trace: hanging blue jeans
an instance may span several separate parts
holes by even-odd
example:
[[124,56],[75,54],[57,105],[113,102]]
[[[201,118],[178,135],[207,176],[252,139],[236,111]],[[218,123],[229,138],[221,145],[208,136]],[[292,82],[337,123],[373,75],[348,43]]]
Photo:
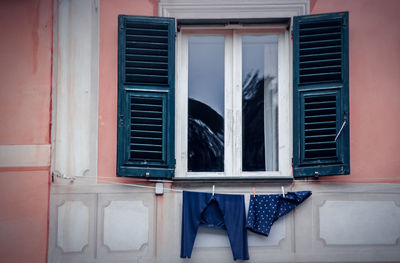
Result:
[[249,260],[247,234],[245,226],[245,214],[244,195],[217,194],[213,195],[209,193],[204,193],[183,191],[182,223],[181,244],[181,258],[190,258],[192,251],[195,239],[199,226],[203,226],[227,230],[228,237],[230,242],[234,260]]
[[246,226],[249,230],[263,235],[268,236],[272,225],[277,219],[285,215],[294,209],[298,205],[308,198],[312,194],[311,191],[301,191],[297,192],[288,192],[284,198],[282,194],[264,195],[256,195],[255,197],[251,195]]

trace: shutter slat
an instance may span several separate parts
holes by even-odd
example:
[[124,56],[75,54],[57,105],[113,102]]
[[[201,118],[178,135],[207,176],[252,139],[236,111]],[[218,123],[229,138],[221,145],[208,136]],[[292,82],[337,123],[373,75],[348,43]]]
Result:
[[168,50],[168,44],[166,43],[150,43],[146,42],[130,41],[126,41],[126,48],[142,48],[153,49],[157,49]]
[[332,124],[336,125],[336,121],[323,121],[319,122],[308,122],[307,125],[316,125],[314,124],[319,125],[334,125]]
[[340,32],[341,30],[341,28],[340,23],[338,27],[337,25],[331,26],[324,26],[326,27],[320,26],[306,28],[302,28],[301,27],[300,32],[302,35],[306,35],[313,34],[313,32],[318,32],[316,33],[323,32]]
[[330,114],[326,115],[320,115],[308,116],[305,118],[312,119],[323,118],[336,117],[336,114]]
[[168,61],[168,57],[166,56],[148,55],[138,54],[132,55],[134,54],[127,54],[126,57],[127,62],[133,61],[137,61],[156,62],[162,62],[167,63]]
[[[132,136],[131,139],[131,141],[146,141],[144,140],[148,141],[146,140],[155,141],[159,141],[163,140],[161,138],[147,137],[136,137]],[[158,146],[158,143],[157,144]]]
[[148,144],[136,143],[132,143],[129,145],[140,147],[152,147],[161,148],[161,146],[157,144]]
[[166,69],[148,68],[140,67],[126,67],[126,72],[129,74],[139,74],[144,73],[144,74],[148,73],[152,73],[151,75],[164,75],[168,76],[168,70]]
[[300,64],[300,67],[299,71],[312,67],[325,66],[341,66],[341,59],[339,58],[335,58],[333,59],[319,59],[307,61],[302,61],[298,64]]
[[162,123],[162,118],[160,117],[161,118],[147,117],[139,117],[135,116],[137,117],[131,117],[131,120],[135,122],[142,123]]
[[336,148],[326,148],[322,149],[309,149],[305,151],[307,152],[315,152],[330,151],[336,151]]
[[140,130],[132,129],[132,137],[139,136],[145,137],[147,136],[151,137],[149,136],[156,136],[160,137],[162,136],[162,132],[160,131],[144,130]]
[[168,56],[168,50],[166,49],[158,49],[140,48],[127,48],[126,51],[127,54],[136,54],[151,55]]
[[162,151],[157,151],[143,150],[131,150],[131,152],[142,153],[153,153],[162,154]]
[[330,132],[335,131],[332,133],[335,133],[336,129],[336,127],[332,128],[321,128],[305,129],[306,134],[308,132],[314,132],[325,131]]
[[168,37],[166,36],[145,35],[144,35],[127,35],[126,37],[127,41],[132,41],[144,43],[168,43]]
[[322,66],[320,67],[310,67],[304,68],[300,71],[300,75],[301,73],[303,77],[304,75],[305,74],[312,74],[319,73],[317,74],[326,73],[341,73],[341,66]]
[[168,63],[164,62],[155,61],[151,62],[147,61],[127,61],[126,63],[126,67],[136,67],[151,68],[160,69],[164,69],[168,70]]
[[314,146],[321,145],[330,144],[334,144],[337,142],[333,141],[326,141],[322,142],[307,142],[304,144],[312,146],[313,144]]
[[164,30],[166,29],[160,29],[148,28],[129,26],[131,27],[127,27],[126,33],[127,31],[127,36],[134,35],[144,35],[157,36],[161,36],[168,37],[168,31]]
[[[131,29],[136,28],[152,30],[164,30],[168,32],[169,25],[165,23],[156,23],[146,22],[134,21],[136,22],[130,21],[126,21],[125,25],[127,29]],[[150,22],[151,20],[151,18],[147,18],[149,19]],[[152,19],[155,20],[157,19]]]
[[168,76],[151,75],[137,74],[126,74],[126,80],[130,82],[141,83],[146,83],[148,84],[153,83],[157,83],[161,84],[169,82],[168,81]]
[[300,40],[303,41],[312,41],[329,40],[333,40],[337,39],[341,37],[341,33],[323,33],[319,34],[316,34],[308,35],[300,37]]
[[160,109],[161,111],[162,105],[154,104],[147,104],[146,102],[142,102],[142,103],[136,101],[136,103],[130,108],[135,109],[137,110],[138,108],[139,110],[142,109]]
[[157,116],[161,116],[160,115],[162,112],[162,110],[157,107],[153,108],[155,109],[149,110],[131,110],[132,114],[132,116],[137,117],[148,117],[145,115],[150,114]]
[[329,140],[328,137],[332,137],[332,135],[328,135],[330,134],[326,135],[313,135],[307,136],[306,141],[309,139],[316,139],[321,138],[321,140]]
[[334,59],[338,59],[336,58],[341,57],[341,52],[330,52],[326,53],[318,53],[314,54],[300,55],[300,59],[302,59],[308,61],[316,59],[316,60],[320,60],[320,58]]
[[[313,106],[315,107],[311,108],[307,109],[306,107],[305,112],[314,112],[323,111],[336,110],[336,107],[332,107],[316,108],[315,106],[320,105],[323,106],[327,106],[321,103],[317,104],[314,104]],[[333,102],[328,102],[331,103]],[[307,107],[307,104],[306,105]]]

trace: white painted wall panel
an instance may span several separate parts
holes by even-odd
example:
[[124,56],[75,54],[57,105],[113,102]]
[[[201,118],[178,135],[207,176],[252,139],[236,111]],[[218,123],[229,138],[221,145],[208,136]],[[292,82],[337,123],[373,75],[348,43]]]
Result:
[[142,246],[148,242],[149,228],[149,213],[148,208],[144,206],[142,201],[112,201],[109,206],[104,208],[104,244],[112,251],[120,251],[139,250]]
[[400,207],[391,201],[326,201],[324,205],[319,209],[320,225],[320,237],[325,241],[327,245],[394,245],[400,237]]
[[89,237],[89,209],[83,202],[79,201],[67,201],[58,207],[57,220],[57,246],[61,248],[65,252],[81,252],[88,243]]

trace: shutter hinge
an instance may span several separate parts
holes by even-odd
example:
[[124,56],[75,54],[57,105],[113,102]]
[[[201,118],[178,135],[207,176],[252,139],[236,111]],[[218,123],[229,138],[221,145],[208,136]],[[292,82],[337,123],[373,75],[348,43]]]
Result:
[[119,120],[119,126],[122,127],[124,126],[124,116],[122,115],[118,116],[120,117]]

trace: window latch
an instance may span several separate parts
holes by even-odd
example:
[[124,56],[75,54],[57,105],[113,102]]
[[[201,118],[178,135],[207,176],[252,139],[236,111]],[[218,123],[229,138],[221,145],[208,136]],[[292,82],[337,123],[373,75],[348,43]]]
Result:
[[346,124],[346,121],[344,121],[341,127],[334,140],[336,142],[341,133],[343,129]]

